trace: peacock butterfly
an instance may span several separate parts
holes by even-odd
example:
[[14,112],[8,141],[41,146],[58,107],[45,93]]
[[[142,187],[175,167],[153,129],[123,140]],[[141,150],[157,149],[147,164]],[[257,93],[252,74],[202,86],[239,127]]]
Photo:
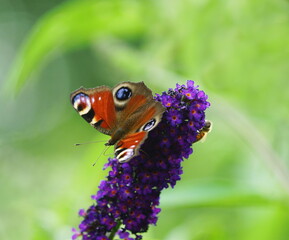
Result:
[[103,133],[112,136],[105,145],[114,145],[115,147],[114,153],[119,162],[127,162],[137,155],[140,147],[147,137],[149,131],[156,127],[160,121],[165,110],[161,103],[154,100],[152,95],[152,91],[142,82],[135,83],[131,82],[122,82],[112,89],[106,86],[101,86],[94,88],[86,89],[82,87],[73,92],[70,96],[72,105],[79,114],[92,126],[99,131]]

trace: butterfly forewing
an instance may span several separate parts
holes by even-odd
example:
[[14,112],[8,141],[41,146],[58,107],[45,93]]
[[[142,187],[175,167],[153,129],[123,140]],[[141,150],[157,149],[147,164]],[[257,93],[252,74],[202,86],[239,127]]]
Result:
[[116,120],[116,115],[115,111],[113,98],[112,93],[110,88],[103,86],[99,87],[90,89],[81,88],[77,90],[71,94],[71,101],[74,107],[84,119],[94,127],[101,132],[105,134],[110,135],[115,126]]

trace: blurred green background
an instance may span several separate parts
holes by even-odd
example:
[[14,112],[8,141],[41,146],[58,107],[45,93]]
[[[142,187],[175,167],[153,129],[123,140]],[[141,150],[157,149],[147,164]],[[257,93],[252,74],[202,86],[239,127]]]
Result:
[[181,180],[174,189],[166,189],[161,196],[162,211],[156,227],[152,226],[144,236],[145,240],[228,240],[285,240],[289,239],[289,215],[288,211],[289,177],[288,170],[289,158],[289,8],[287,0],[231,0],[227,1],[205,0],[184,0],[176,1],[154,0],[127,1],[99,0],[70,1],[0,0],[0,77],[1,81],[0,100],[0,182],[1,186],[0,211],[0,239],[23,240],[70,239],[72,227],[77,227],[81,220],[77,215],[79,208],[86,208],[92,204],[90,197],[97,189],[99,181],[107,174],[101,170],[108,156],[101,156],[95,167],[91,166],[103,149],[103,143],[74,147],[74,143],[108,139],[92,128],[74,111],[69,101],[69,93],[81,86],[93,87],[105,84],[112,87],[121,81],[144,81],[153,91],[159,93],[193,78],[208,95],[211,105],[206,117],[214,122],[214,128],[205,143],[194,144],[194,154],[184,162],[184,173]]

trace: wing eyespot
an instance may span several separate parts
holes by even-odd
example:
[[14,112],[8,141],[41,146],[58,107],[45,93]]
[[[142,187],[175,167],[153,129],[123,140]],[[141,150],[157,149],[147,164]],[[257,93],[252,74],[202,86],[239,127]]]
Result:
[[123,163],[128,161],[134,156],[135,152],[133,148],[120,148],[116,149],[115,153],[116,157],[120,163]]
[[121,101],[125,101],[129,99],[130,97],[131,99],[132,94],[132,90],[130,88],[126,87],[122,87],[120,88],[115,92],[115,96],[117,100]]
[[79,113],[81,115],[87,114],[91,109],[91,102],[89,96],[83,93],[79,93],[73,97],[72,102],[73,106]]
[[141,131],[149,131],[153,129],[156,125],[156,119],[152,118],[154,119],[152,119],[142,126],[144,127],[140,128],[143,130]]

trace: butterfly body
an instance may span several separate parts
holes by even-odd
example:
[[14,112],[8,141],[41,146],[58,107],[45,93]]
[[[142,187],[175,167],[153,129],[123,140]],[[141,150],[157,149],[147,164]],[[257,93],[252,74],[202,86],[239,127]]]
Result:
[[81,88],[75,91],[71,95],[71,103],[79,114],[91,125],[99,131],[103,133],[112,136],[106,144],[107,145],[115,145],[115,155],[119,162],[126,162],[138,154],[139,148],[146,138],[148,131],[152,130],[160,121],[165,108],[158,102],[153,99],[151,90],[147,88],[143,82],[136,83],[128,82],[123,82],[111,89],[109,87],[103,86],[89,89]]

